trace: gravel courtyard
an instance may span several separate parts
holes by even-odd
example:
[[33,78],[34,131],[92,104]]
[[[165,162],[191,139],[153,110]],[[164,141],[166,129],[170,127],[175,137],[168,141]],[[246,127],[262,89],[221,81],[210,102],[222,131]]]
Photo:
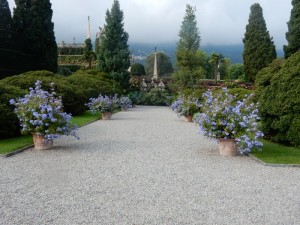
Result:
[[58,225],[94,224],[104,225],[125,224],[133,225],[148,224],[167,225],[202,224],[206,225],[215,224],[244,224],[267,225],[300,224],[300,168],[272,167],[262,165],[248,157],[223,157],[219,155],[217,144],[201,136],[196,125],[192,123],[186,123],[167,107],[152,107],[140,106],[114,115],[110,121],[99,120],[78,130],[81,141],[67,136],[56,141],[53,149],[44,151],[29,150],[8,158],[0,157],[0,224],[29,225],[53,224]]

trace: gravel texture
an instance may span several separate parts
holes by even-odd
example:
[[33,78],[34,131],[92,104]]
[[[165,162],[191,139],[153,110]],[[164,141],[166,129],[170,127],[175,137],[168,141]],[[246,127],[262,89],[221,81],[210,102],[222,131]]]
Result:
[[158,224],[182,225],[187,224],[244,224],[267,225],[300,224],[300,168],[274,167],[265,166],[248,157],[223,157],[219,155],[217,144],[202,137],[198,132],[197,126],[192,123],[186,123],[167,107],[139,107],[127,111],[114,114],[111,120],[105,121],[101,120],[81,128],[78,132],[81,138],[80,142],[68,136],[56,141],[53,149],[44,151],[29,150],[9,158],[0,157],[0,224],[28,224],[32,225],[51,224],[59,225],[94,224]]

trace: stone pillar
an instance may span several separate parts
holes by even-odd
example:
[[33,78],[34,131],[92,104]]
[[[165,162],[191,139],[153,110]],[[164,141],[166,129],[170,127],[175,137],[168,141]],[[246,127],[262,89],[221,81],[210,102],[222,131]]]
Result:
[[90,18],[88,15],[88,24],[87,35],[87,39],[91,39],[91,35],[90,26]]
[[154,68],[153,75],[153,79],[156,80],[158,79],[158,75],[157,64],[157,58],[156,47],[155,47],[154,62]]

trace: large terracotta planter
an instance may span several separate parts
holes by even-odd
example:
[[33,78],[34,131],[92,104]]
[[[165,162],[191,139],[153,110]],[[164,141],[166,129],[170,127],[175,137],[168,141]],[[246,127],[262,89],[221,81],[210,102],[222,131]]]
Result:
[[107,120],[111,119],[112,113],[110,112],[103,112],[102,114],[102,118],[103,120]]
[[187,115],[183,117],[185,122],[192,122],[193,116],[194,115]]
[[223,156],[236,156],[238,155],[238,151],[235,139],[227,139],[221,138],[217,140],[219,141],[219,146],[220,154]]
[[53,145],[53,140],[44,139],[44,136],[42,135],[38,135],[34,133],[31,135],[33,136],[34,148],[37,150],[43,150],[50,149]]

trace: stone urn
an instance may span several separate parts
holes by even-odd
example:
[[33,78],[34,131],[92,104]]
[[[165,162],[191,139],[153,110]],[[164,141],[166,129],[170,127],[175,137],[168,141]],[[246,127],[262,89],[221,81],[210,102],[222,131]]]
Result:
[[112,113],[110,112],[103,112],[102,115],[102,119],[105,120],[110,120],[112,115]]
[[43,150],[50,149],[53,145],[53,140],[44,139],[44,135],[39,135],[35,133],[32,133],[34,145],[34,148],[37,150]]
[[219,138],[218,141],[219,141],[219,145],[220,155],[225,156],[236,156],[238,155],[238,151],[237,146],[235,139],[229,139]]
[[184,121],[187,122],[192,122],[193,116],[194,115],[187,115],[183,117]]

